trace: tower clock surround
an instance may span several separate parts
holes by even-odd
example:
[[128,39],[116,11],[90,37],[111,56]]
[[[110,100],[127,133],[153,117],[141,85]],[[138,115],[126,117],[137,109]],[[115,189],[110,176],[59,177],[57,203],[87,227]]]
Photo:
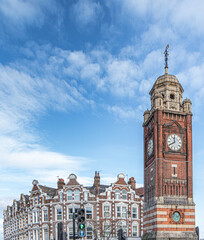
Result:
[[150,92],[151,102],[151,110],[144,111],[144,120],[143,124],[144,132],[144,220],[143,239],[158,239],[162,240],[173,239],[198,239],[195,230],[195,204],[193,200],[192,149],[192,122],[191,103],[190,99],[183,100],[183,89],[175,75],[168,74],[168,45],[165,52],[165,74],[157,78]]

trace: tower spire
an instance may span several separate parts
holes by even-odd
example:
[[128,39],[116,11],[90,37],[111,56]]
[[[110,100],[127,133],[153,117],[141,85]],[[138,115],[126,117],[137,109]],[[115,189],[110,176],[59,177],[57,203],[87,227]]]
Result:
[[163,53],[165,56],[165,74],[168,74],[168,59],[169,53],[168,52],[169,44],[167,44],[167,45],[164,52]]

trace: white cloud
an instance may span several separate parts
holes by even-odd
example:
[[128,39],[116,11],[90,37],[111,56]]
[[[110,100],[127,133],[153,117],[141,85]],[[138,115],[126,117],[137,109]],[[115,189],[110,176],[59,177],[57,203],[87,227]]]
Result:
[[78,167],[82,161],[82,158],[76,157],[66,156],[58,153],[45,151],[41,150],[32,150],[34,151],[14,152],[9,152],[11,153],[5,152],[6,153],[1,152],[1,160],[0,162],[1,166],[12,167],[14,167],[24,169],[30,169],[43,168],[50,169],[55,168],[60,168],[60,166],[66,166],[69,168],[68,166],[74,166],[74,169]]
[[49,11],[53,12],[55,7],[55,1],[51,0],[51,2],[46,0],[42,1],[38,0],[31,0],[27,1],[21,0],[2,0],[0,3],[0,10],[8,20],[9,20],[15,25],[24,25],[33,24],[41,26],[44,21],[45,17],[45,11]]
[[129,96],[131,97],[135,95],[135,92],[137,88],[138,84],[136,80],[138,78],[140,78],[141,73],[138,68],[138,66],[131,61],[127,60],[122,60],[122,61],[115,59],[113,59],[113,60],[107,63],[107,74],[106,79],[109,90],[110,91],[111,91],[113,95],[125,96]]
[[[204,2],[201,0],[197,0],[192,2],[191,0],[180,1],[172,0],[172,2],[159,0],[155,1],[148,0],[142,1],[129,0],[125,1],[114,1],[118,8],[119,13],[122,13],[123,19],[127,21],[134,19],[139,19],[139,21],[147,19],[149,23],[154,22],[166,24],[171,25],[171,28],[181,32],[191,31],[195,34],[201,33],[202,35],[204,32],[202,25],[204,20],[202,9],[204,8]],[[156,30],[161,31],[160,28]],[[118,14],[119,17],[121,14]],[[131,22],[134,24],[134,21]],[[163,30],[165,31],[165,27]]]
[[79,28],[83,27],[87,25],[95,25],[102,15],[102,8],[99,2],[95,2],[91,0],[78,0],[72,7],[72,9],[73,15]]
[[122,120],[130,119],[141,120],[142,112],[144,108],[140,105],[136,107],[138,108],[133,109],[132,107],[127,106],[123,106],[123,107],[115,105],[116,106],[108,106],[107,109],[110,113],[114,114],[117,119],[124,119]]
[[[1,178],[1,188],[6,184],[12,187],[12,191],[16,193],[19,191],[17,183],[24,187],[30,185],[33,178],[37,178],[44,183],[54,183],[53,177],[58,175],[67,176],[68,172],[78,171],[79,165],[82,172],[84,168],[84,162],[88,163],[88,159],[75,156],[69,156],[48,150],[41,145],[40,133],[35,130],[35,123],[39,117],[44,115],[50,109],[57,111],[67,111],[73,108],[79,108],[88,105],[92,106],[93,102],[85,97],[78,89],[78,86],[74,86],[59,76],[55,76],[54,70],[49,71],[59,61],[50,61],[45,48],[37,51],[38,55],[36,59],[30,61],[30,63],[26,60],[22,63],[14,63],[9,66],[0,65],[0,139],[1,143],[0,150],[1,160],[0,158]],[[38,70],[43,67],[43,74]],[[35,62],[39,59],[39,63]]]
[[192,65],[191,67],[185,69],[177,75],[178,78],[183,86],[185,90],[185,96],[186,96],[191,99],[191,100],[193,103],[193,110],[195,114],[197,117],[201,116],[200,109],[201,109],[203,105],[204,91],[204,82],[203,78],[204,74],[204,63],[202,58],[200,58],[201,63],[196,65]]

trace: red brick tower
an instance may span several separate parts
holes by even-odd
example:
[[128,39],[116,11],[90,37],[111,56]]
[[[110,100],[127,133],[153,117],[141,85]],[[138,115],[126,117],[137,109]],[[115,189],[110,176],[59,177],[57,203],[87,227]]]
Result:
[[167,73],[168,66],[166,61],[165,74],[157,79],[150,92],[151,100],[151,109],[144,112],[144,183],[145,192],[144,197],[144,234],[143,239],[198,239],[195,230],[195,205],[193,201],[192,153],[192,124],[191,101],[188,99],[182,100],[183,89],[177,78]]

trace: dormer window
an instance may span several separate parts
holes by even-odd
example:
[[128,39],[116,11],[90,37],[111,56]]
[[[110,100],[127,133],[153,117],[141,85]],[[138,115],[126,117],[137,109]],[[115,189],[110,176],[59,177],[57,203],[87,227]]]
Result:
[[175,95],[174,94],[170,94],[170,99],[173,100],[175,99]]

